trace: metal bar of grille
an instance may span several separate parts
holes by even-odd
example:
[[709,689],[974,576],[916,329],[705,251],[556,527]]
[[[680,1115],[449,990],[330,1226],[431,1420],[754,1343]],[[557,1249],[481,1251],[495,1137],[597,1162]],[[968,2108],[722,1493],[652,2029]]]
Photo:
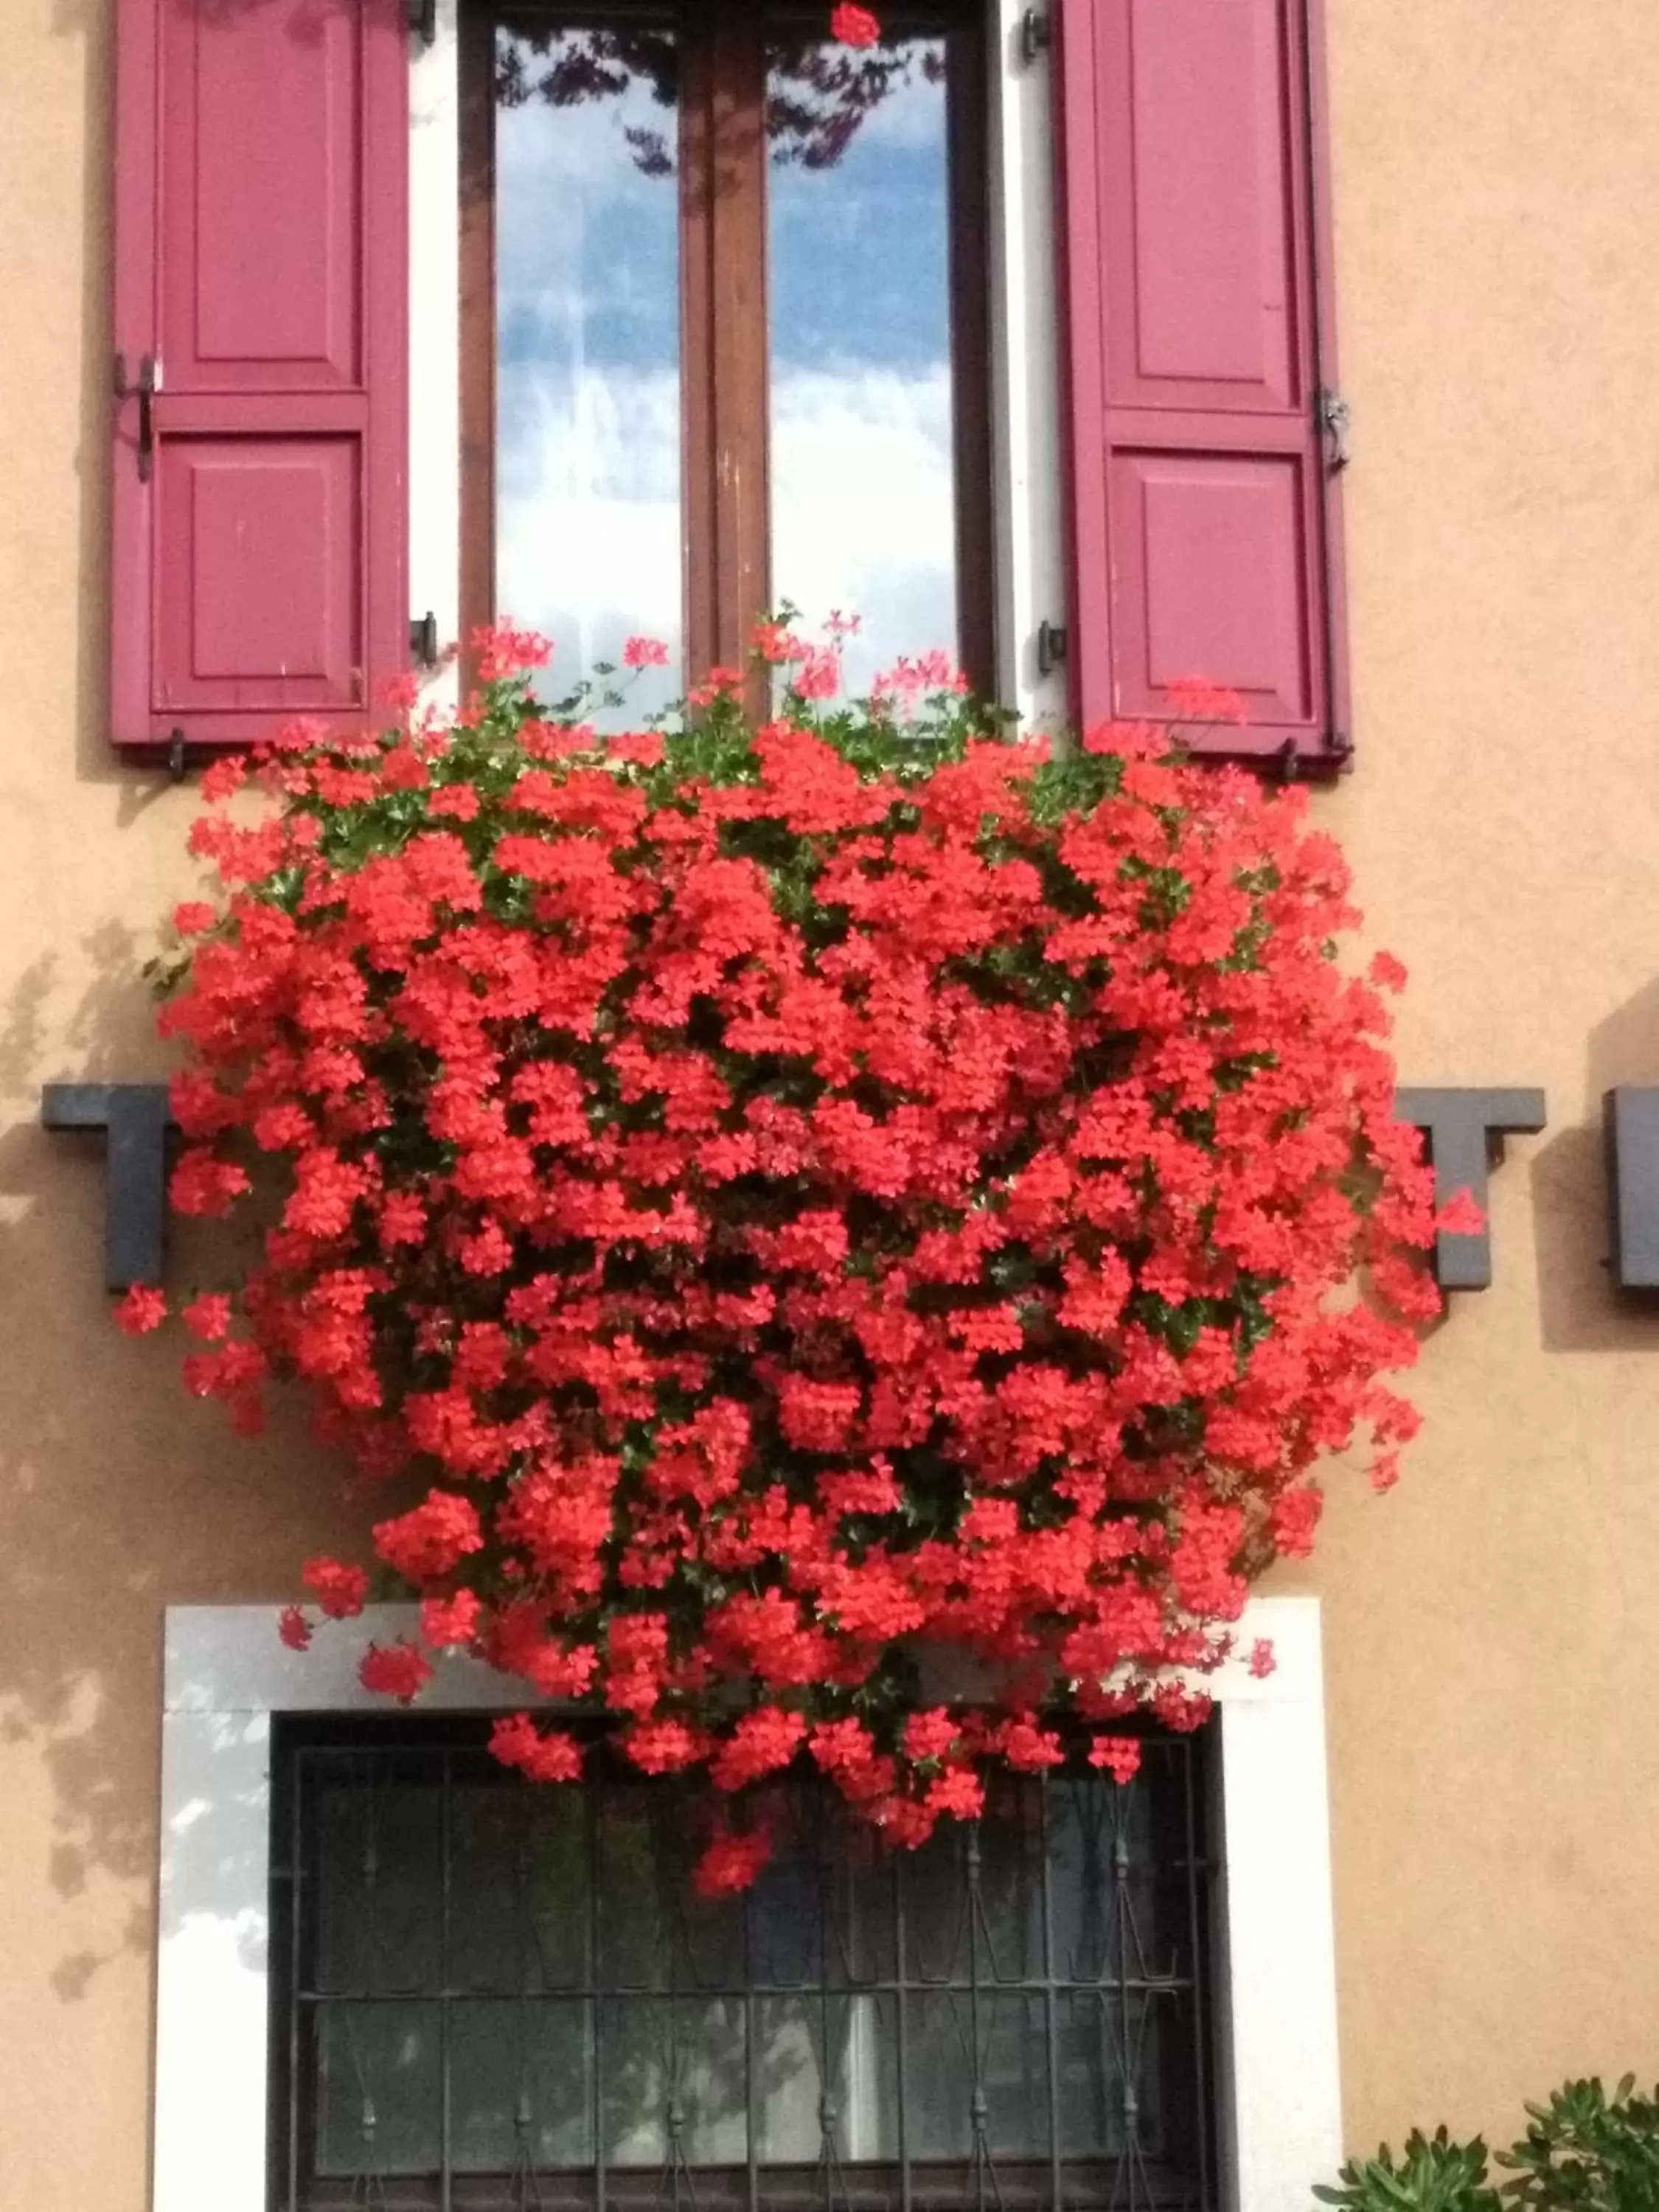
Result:
[[584,1830],[588,1868],[589,1923],[587,1939],[588,1980],[594,1985],[588,1996],[592,2027],[591,2057],[592,2081],[591,2127],[594,2156],[593,2191],[595,2212],[606,2212],[606,2136],[604,2098],[605,2040],[604,2003],[597,1986],[602,1953],[603,1885],[599,1841],[598,1799],[591,1790],[584,1799]]
[[1040,1869],[1046,2050],[1048,2068],[1050,2212],[1062,2212],[1064,2200],[1062,2175],[1058,2016],[1059,1996],[1054,1921],[1053,1873],[1049,1849],[1050,1781],[1046,1769],[1040,1777]]
[[[290,1911],[289,1952],[292,1988],[299,1985],[301,1970],[301,1945],[307,1895],[304,1887],[305,1875],[301,1829],[301,1792],[295,1789],[289,1813],[287,1894]],[[301,2014],[297,2006],[290,2011],[287,2034],[288,2106],[283,2137],[286,2147],[285,2201],[289,2212],[297,2212],[300,2143]]]
[[1141,1777],[1124,1789],[1088,1772],[1014,1782],[978,1826],[945,1829],[924,1850],[869,1865],[870,1839],[816,1781],[777,1792],[778,1868],[729,1909],[695,1902],[689,1884],[708,1802],[678,1784],[600,1774],[580,1799],[523,1784],[489,1761],[476,1724],[358,1723],[360,1740],[277,1743],[289,1881],[273,1880],[273,1956],[278,1962],[272,2212],[330,2212],[354,2203],[412,2212],[1210,2212],[1213,2198],[1202,1741],[1148,1738]]
[[[440,1808],[441,1890],[440,1972],[443,1982],[448,1983],[451,1945],[451,1887],[453,1877],[453,1780],[451,1755],[446,1752],[443,1757]],[[447,1994],[441,2002],[440,2025],[441,2054],[441,2212],[451,2212],[453,2160],[452,2127],[453,2004]]]
[[[1183,1799],[1185,1863],[1189,1956],[1197,1962],[1206,1954],[1207,1880],[1212,1869],[1202,1840],[1200,1794],[1206,1784],[1206,1776],[1197,1762],[1189,1759],[1183,1765]],[[1211,2203],[1214,2114],[1210,2087],[1212,2074],[1209,2048],[1210,2010],[1206,1976],[1195,1971],[1193,1980],[1191,2040],[1195,2105],[1200,2117],[1196,2142],[1196,2174],[1200,2203]]]
[[905,1909],[906,1873],[903,1863],[896,1858],[890,1873],[895,1929],[896,2002],[898,2062],[896,2071],[896,2124],[901,2212],[913,2212],[913,2187],[908,2098],[911,2029],[908,2003],[908,1928]]
[[760,2212],[761,2195],[758,2145],[761,2116],[757,2091],[755,2056],[757,2046],[757,2027],[754,1964],[755,1934],[751,1897],[745,1893],[743,1905],[744,1988],[741,2000],[744,2057],[745,2177],[748,2212]]

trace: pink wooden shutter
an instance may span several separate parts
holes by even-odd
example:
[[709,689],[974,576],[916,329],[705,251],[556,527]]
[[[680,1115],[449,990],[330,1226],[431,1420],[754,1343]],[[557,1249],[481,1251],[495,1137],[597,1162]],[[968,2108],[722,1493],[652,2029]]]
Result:
[[1346,751],[1334,441],[1321,429],[1322,388],[1334,385],[1327,316],[1322,316],[1315,178],[1319,143],[1312,94],[1322,66],[1315,0],[1060,0],[1060,166],[1069,381],[1073,586],[1070,659],[1077,708],[1085,726],[1110,719],[1180,720],[1170,686],[1188,678],[1231,689],[1243,699],[1247,726],[1215,733],[1214,750],[1332,762]]
[[405,564],[408,45],[406,0],[120,0],[118,16],[112,726],[121,744],[237,744],[300,713],[349,724],[407,657]]

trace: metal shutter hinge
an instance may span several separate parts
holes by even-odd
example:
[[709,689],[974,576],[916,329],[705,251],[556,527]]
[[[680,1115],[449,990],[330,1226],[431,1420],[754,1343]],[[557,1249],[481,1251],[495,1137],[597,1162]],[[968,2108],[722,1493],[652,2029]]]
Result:
[[429,611],[422,616],[411,619],[409,635],[410,655],[418,665],[428,668],[435,666],[439,658],[438,627],[435,614]]
[[1045,620],[1038,627],[1036,641],[1036,666],[1039,677],[1047,678],[1066,659],[1068,641],[1066,629]]
[[409,27],[410,31],[424,46],[430,46],[435,43],[437,33],[437,0],[409,0]]
[[1020,19],[1018,36],[1020,58],[1024,66],[1032,66],[1041,54],[1052,49],[1054,28],[1049,15],[1036,8],[1027,8]]
[[154,398],[161,383],[159,357],[147,353],[140,357],[135,381],[128,383],[125,355],[118,351],[114,356],[113,390],[118,401],[136,396],[140,408],[137,453],[137,472],[140,482],[149,482],[152,474],[155,444]]
[[1333,473],[1348,467],[1351,459],[1352,407],[1345,398],[1336,392],[1322,386],[1316,396],[1316,422],[1327,442],[1327,464]]

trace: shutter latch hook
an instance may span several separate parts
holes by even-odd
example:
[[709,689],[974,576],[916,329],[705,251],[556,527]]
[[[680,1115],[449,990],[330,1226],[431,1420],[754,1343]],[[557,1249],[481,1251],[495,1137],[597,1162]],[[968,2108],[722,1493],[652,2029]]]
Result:
[[1328,442],[1327,463],[1333,474],[1347,467],[1351,460],[1352,408],[1349,402],[1339,392],[1322,386],[1318,392],[1316,411],[1318,426]]

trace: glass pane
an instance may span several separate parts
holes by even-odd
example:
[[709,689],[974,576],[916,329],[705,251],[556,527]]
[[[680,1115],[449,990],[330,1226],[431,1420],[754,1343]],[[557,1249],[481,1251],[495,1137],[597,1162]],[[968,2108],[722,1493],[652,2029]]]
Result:
[[685,1819],[685,1800],[656,1785],[643,1784],[604,1787],[596,1796],[596,1875],[599,1886],[599,1980],[605,1989],[713,1990],[740,1984],[744,1975],[744,1905],[740,1896],[707,1900],[694,1893],[690,1876],[706,1824]]
[[836,2155],[847,2164],[889,2161],[898,2154],[896,2002],[892,1996],[825,1997],[804,1996],[757,2001],[755,2008],[756,2090],[760,2162],[768,2168],[815,2165],[823,2148],[827,2112]]
[[[926,1844],[898,1861],[904,1891],[907,1972],[922,1982],[997,1983],[1039,1978],[1043,1970],[1041,1790],[1034,1784],[1007,1781],[994,1786],[988,1816],[975,1838],[959,1823],[943,1821]],[[977,1903],[970,1882],[969,1854],[978,1849]]]
[[747,2157],[747,2075],[744,2003],[739,1998],[615,2001],[604,2005],[600,2044],[606,2162],[618,2166],[662,2166],[666,2161],[697,2166],[742,2165]]
[[868,1826],[836,1813],[820,1789],[810,1784],[776,1790],[770,1802],[775,1847],[748,1897],[749,1978],[757,1988],[803,1989],[825,1984],[833,1989],[893,1978],[896,1972],[894,1935],[895,1879],[898,1863]]
[[436,1778],[335,1759],[327,1763],[316,1800],[311,1873],[319,1892],[314,1986],[324,1992],[386,1996],[428,1988],[438,1977],[441,1923],[441,1797]]
[[398,2176],[398,2202],[436,2203],[446,2145],[456,2207],[497,2203],[496,2176],[562,2175],[560,2203],[588,2202],[603,2159],[617,2206],[641,2205],[666,2166],[708,2207],[746,2203],[750,2133],[763,2203],[815,2202],[829,2172],[852,2207],[894,2202],[902,2149],[918,2212],[943,2212],[985,2191],[1010,2206],[1047,2199],[1050,2110],[1057,2113],[1064,2201],[1075,2208],[1191,2197],[1206,2160],[1203,1994],[1196,1975],[1205,1848],[1195,1822],[1194,1747],[1153,1741],[1127,1789],[1089,1772],[1001,1784],[977,1835],[948,1824],[920,1851],[889,1856],[815,1784],[781,1783],[767,1795],[777,1852],[747,1896],[705,1903],[690,1885],[711,1814],[706,1791],[611,1779],[586,1792],[520,1787],[465,1747],[301,1753],[300,2039],[291,2124],[319,2205]]
[[450,1981],[460,1989],[502,1992],[576,1987],[586,1979],[590,1912],[586,1802],[577,1791],[484,1784],[457,1788],[451,1809]]
[[670,664],[629,679],[626,719],[634,721],[681,691],[680,398],[677,52],[672,31],[643,23],[622,29],[550,26],[545,16],[497,31],[495,148],[497,292],[496,611],[551,635],[558,650],[542,686],[556,697],[598,663],[620,664],[628,637],[643,634],[669,645]]
[[330,2003],[318,2008],[315,2029],[316,2170],[333,2177],[436,2172],[441,2158],[441,2072],[440,2008],[434,2003]]
[[838,611],[861,622],[843,648],[844,690],[860,695],[902,654],[957,653],[945,40],[890,28],[881,46],[862,52],[787,32],[781,9],[768,52],[771,493],[773,596],[799,606],[809,631]]
[[459,2002],[453,2010],[451,2027],[453,2156],[457,2168],[477,2172],[509,2171],[520,2160],[542,2168],[589,2163],[592,2158],[592,2011],[586,2001]]
[[976,2083],[985,2100],[986,2147],[993,2156],[1023,2160],[1047,2156],[1048,2104],[1046,2021],[1042,1999],[1033,1993],[954,1990],[912,1995],[907,2027],[906,2109],[911,2156],[922,2162],[969,2157],[974,2150],[973,2100]]

